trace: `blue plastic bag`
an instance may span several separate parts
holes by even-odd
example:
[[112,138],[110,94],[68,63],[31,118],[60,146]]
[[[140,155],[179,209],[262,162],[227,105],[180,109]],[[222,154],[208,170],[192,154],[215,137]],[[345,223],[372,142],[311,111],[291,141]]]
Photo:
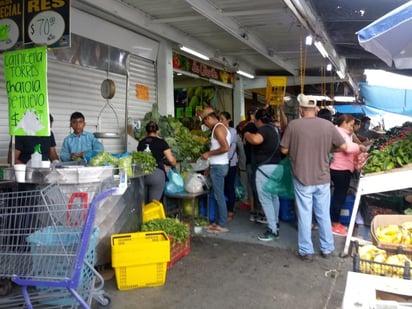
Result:
[[185,191],[183,177],[174,169],[170,169],[167,174],[168,181],[166,182],[165,191],[166,194],[173,194],[183,192]]

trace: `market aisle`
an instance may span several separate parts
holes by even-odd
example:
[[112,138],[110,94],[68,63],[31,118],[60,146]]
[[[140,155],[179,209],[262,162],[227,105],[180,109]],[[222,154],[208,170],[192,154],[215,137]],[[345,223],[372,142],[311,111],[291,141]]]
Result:
[[[295,225],[281,222],[281,238],[273,242],[262,243],[256,239],[257,234],[263,230],[265,226],[249,222],[247,211],[241,210],[236,213],[234,221],[230,223],[230,232],[219,236],[207,234],[192,237],[191,253],[178,262],[168,271],[165,285],[160,287],[138,289],[127,291],[118,291],[114,279],[106,282],[105,290],[112,298],[113,308],[208,308],[309,308],[339,308],[343,297],[347,272],[352,268],[352,257],[343,258],[336,256],[326,260],[317,255],[312,263],[303,262],[293,255],[296,245],[296,230]],[[341,252],[344,244],[344,237],[336,237],[337,254]],[[317,234],[314,239],[317,244]]]

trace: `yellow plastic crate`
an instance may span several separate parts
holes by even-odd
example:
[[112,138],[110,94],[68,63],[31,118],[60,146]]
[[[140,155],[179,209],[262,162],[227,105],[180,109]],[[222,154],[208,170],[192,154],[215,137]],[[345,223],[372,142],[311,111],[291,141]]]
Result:
[[144,223],[154,219],[162,219],[166,218],[166,217],[163,205],[161,202],[155,200],[143,206],[143,219],[142,217],[143,223]]
[[138,288],[160,286],[164,284],[166,279],[167,264],[170,260],[170,242],[168,236],[164,231],[155,231],[151,232],[142,232],[111,235],[112,257],[112,266],[115,271],[116,283],[119,290],[128,290]]

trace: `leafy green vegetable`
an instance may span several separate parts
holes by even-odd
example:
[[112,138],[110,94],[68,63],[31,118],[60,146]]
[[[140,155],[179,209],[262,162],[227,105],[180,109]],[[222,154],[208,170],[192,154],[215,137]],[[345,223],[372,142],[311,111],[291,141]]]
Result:
[[134,164],[138,164],[142,169],[145,175],[150,174],[155,170],[157,165],[156,160],[153,156],[151,152],[141,151],[133,151],[132,154],[132,163]]
[[142,224],[141,231],[153,231],[162,230],[167,234],[172,236],[176,242],[181,242],[187,240],[189,236],[188,228],[177,219],[169,218],[162,219],[154,219],[149,221]]

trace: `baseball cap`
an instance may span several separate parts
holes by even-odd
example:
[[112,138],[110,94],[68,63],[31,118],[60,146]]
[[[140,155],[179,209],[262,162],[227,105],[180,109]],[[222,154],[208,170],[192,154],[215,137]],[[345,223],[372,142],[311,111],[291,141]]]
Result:
[[300,107],[304,107],[315,108],[317,107],[317,102],[315,97],[311,96],[307,96],[303,94],[299,94],[297,98]]

